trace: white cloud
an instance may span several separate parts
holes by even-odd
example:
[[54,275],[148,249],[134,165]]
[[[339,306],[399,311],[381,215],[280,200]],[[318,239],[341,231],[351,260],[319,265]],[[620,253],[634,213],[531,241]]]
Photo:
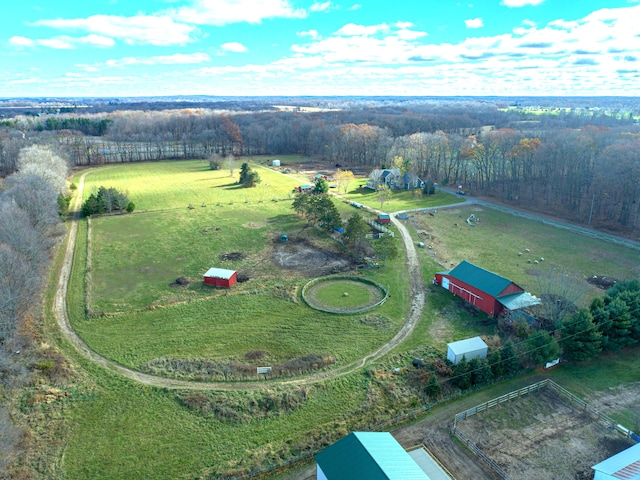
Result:
[[355,4],[348,8],[349,11],[354,11],[359,9],[362,8],[362,5],[358,4]]
[[389,30],[389,26],[385,23],[377,25],[367,26],[350,23],[345,25],[339,29],[336,33],[336,35],[343,36],[367,36],[374,35],[379,32],[385,32]]
[[326,1],[328,2],[320,3],[315,3],[311,5],[310,10],[310,11],[315,12],[320,12],[328,10],[331,6],[331,1]]
[[14,36],[9,39],[9,43],[12,45],[22,47],[30,47],[34,45],[35,41],[31,39],[25,37],[19,36]]
[[303,18],[307,16],[307,12],[303,9],[293,7],[288,0],[195,0],[193,7],[184,7],[172,12],[172,16],[183,22],[195,24],[222,26],[227,24],[244,22],[256,24],[265,19],[276,18]]
[[242,53],[247,51],[247,47],[244,45],[238,42],[228,42],[221,45],[222,50],[229,52],[238,53]]
[[82,37],[59,36],[47,39],[39,39],[35,40],[24,37],[17,36],[13,37],[9,40],[10,44],[21,47],[30,47],[41,46],[54,49],[75,49],[77,46],[85,44],[100,47],[110,47],[115,44],[114,40],[108,37],[92,34]]
[[540,4],[544,2],[544,0],[503,0],[501,4],[505,6],[513,8],[516,7],[521,7],[529,5],[531,6],[535,6]]
[[482,18],[476,18],[472,19],[468,19],[464,21],[467,28],[474,29],[481,28],[484,26]]
[[114,59],[106,61],[103,65],[110,67],[119,67],[135,65],[167,65],[190,64],[204,63],[210,61],[210,58],[208,54],[204,53],[182,54],[178,53],[178,54],[163,56],[141,57],[128,57],[120,59]]
[[305,37],[309,37],[313,39],[317,39],[320,37],[317,31],[317,30],[312,29],[312,30],[297,32],[296,35],[298,36]]
[[191,35],[195,32],[195,27],[181,23],[176,22],[168,16],[153,16],[139,15],[131,17],[104,15],[94,15],[86,18],[45,20],[39,20],[31,25],[36,26],[44,26],[68,31],[73,30],[86,31],[96,35],[120,39],[129,44],[148,44],[162,46],[178,44],[182,45],[191,41]]

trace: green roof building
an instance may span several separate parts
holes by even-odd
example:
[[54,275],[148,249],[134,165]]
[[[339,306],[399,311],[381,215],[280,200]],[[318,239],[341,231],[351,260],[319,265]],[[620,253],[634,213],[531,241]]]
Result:
[[315,455],[317,466],[317,480],[430,480],[430,478],[414,460],[388,432],[353,432]]

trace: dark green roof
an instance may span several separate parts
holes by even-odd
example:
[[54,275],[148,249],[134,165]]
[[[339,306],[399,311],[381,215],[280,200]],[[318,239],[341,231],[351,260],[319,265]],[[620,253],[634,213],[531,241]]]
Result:
[[314,456],[316,460],[328,480],[429,480],[429,478],[411,457],[388,432],[353,432]]
[[481,268],[464,260],[447,274],[456,278],[474,287],[495,297],[500,296],[498,295],[513,282],[492,272]]

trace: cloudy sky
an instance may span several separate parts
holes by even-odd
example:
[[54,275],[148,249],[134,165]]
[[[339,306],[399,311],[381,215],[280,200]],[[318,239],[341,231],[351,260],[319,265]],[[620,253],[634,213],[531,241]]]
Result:
[[41,96],[265,95],[636,95],[640,94],[640,0],[399,0],[47,0],[3,1],[0,11],[0,97]]

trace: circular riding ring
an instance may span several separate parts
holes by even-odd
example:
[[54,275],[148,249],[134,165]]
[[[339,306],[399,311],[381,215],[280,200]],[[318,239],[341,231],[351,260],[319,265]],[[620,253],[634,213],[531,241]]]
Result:
[[384,303],[389,297],[388,289],[370,279],[348,275],[331,275],[329,276],[316,278],[308,282],[302,289],[302,298],[311,308],[328,313],[341,314],[354,314],[366,312],[376,308]]

